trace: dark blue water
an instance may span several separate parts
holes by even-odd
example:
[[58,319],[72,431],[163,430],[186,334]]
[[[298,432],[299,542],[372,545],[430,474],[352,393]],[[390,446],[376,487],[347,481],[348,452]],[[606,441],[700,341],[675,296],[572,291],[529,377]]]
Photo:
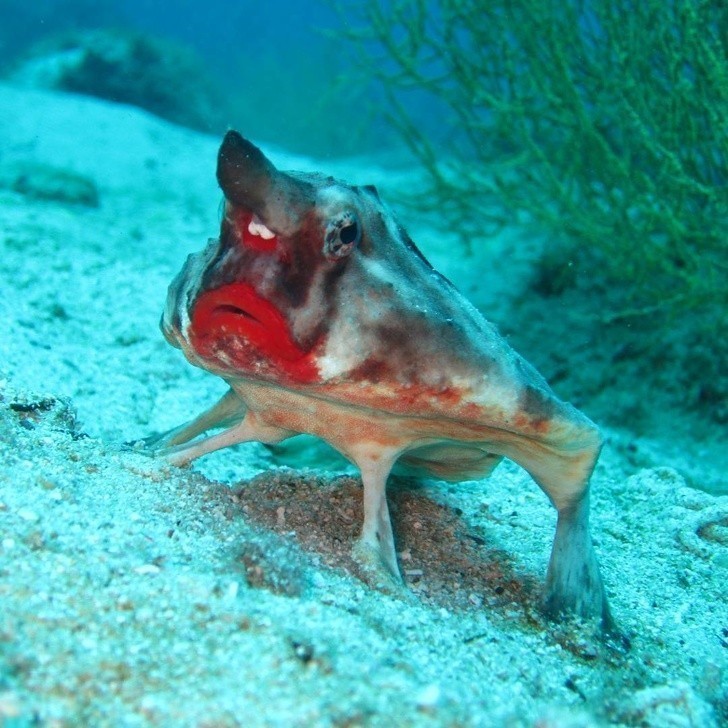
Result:
[[253,56],[274,46],[282,58],[290,58],[301,50],[323,42],[317,29],[337,26],[339,19],[328,3],[318,0],[301,3],[291,0],[267,2],[212,0],[176,0],[172,3],[163,3],[156,0],[132,0],[125,2],[106,0],[39,0],[31,4],[20,0],[1,0],[0,5],[0,57],[4,60],[24,47],[48,34],[70,29],[107,27],[112,26],[134,28],[192,45],[219,73],[231,73],[231,62],[247,53]]
[[[231,126],[242,127],[249,136],[297,151],[324,156],[338,156],[376,152],[398,145],[396,135],[384,121],[380,91],[357,62],[355,49],[342,30],[348,25],[346,14],[337,13],[326,0],[302,3],[291,0],[230,2],[225,0],[179,0],[170,4],[151,0],[133,0],[129,2],[81,0],[42,0],[31,4],[20,0],[0,0],[0,66],[11,67],[40,41],[70,32],[109,29],[139,32],[170,41],[196,52],[201,69],[210,76],[209,86],[216,95],[219,118],[210,118],[207,131],[216,134]],[[112,100],[130,101],[122,96]]]

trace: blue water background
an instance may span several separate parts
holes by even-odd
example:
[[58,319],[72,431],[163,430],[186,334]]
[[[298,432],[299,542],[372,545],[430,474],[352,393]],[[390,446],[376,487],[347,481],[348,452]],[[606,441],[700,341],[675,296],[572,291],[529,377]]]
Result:
[[[339,4],[338,12],[328,0],[275,0],[267,2],[216,0],[132,0],[125,2],[106,0],[41,0],[30,4],[22,0],[0,0],[0,69],[41,39],[71,30],[114,28],[138,31],[177,42],[194,50],[215,82],[241,112],[227,117],[227,126],[242,127],[248,136],[298,152],[331,157],[390,152],[399,146],[398,136],[385,119],[386,111],[378,84],[363,71],[354,48],[341,29],[357,25],[348,22],[345,2]],[[420,118],[438,128],[433,115],[426,108]],[[210,128],[216,134],[223,130]]]

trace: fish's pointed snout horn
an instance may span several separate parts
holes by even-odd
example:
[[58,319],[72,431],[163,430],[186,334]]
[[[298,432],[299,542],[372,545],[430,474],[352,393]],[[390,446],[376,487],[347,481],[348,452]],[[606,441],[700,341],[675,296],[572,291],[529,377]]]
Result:
[[271,190],[277,173],[276,169],[259,148],[247,140],[236,131],[230,130],[226,134],[220,147],[217,160],[217,180],[225,196],[232,203],[260,213],[270,197]]
[[231,203],[254,213],[272,230],[277,233],[292,234],[297,228],[302,218],[315,205],[315,189],[311,184],[278,170],[262,151],[236,131],[230,130],[225,136],[218,153],[217,168],[217,178],[227,200]]

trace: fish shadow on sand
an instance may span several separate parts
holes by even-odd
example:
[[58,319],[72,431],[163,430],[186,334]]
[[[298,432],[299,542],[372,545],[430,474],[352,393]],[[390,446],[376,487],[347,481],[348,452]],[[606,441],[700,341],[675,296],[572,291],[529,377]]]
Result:
[[[403,595],[430,606],[458,610],[490,609],[514,619],[539,622],[540,582],[538,575],[527,574],[517,568],[512,557],[479,525],[469,523],[458,509],[436,502],[423,493],[424,486],[413,478],[393,477],[388,494],[400,564],[406,584]],[[351,546],[358,536],[362,517],[362,491],[360,479],[349,476],[330,478],[285,469],[255,478],[236,488],[235,493],[247,517],[253,522],[280,534],[295,534],[295,539],[304,551],[316,554],[326,566],[342,570],[363,580],[360,568],[351,555]]]

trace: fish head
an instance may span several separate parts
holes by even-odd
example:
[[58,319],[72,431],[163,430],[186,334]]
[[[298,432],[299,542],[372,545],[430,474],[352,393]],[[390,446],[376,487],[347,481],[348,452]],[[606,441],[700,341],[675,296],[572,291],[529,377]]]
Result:
[[279,171],[261,150],[232,130],[225,137],[218,154],[217,177],[225,197],[220,236],[199,253],[191,256],[170,287],[162,328],[169,342],[181,347],[192,362],[227,378],[258,378],[290,385],[320,384],[332,381],[391,383],[427,378],[424,369],[438,370],[442,379],[442,361],[433,360],[434,346],[426,363],[422,356],[428,341],[412,339],[418,332],[433,342],[455,327],[453,319],[463,314],[447,303],[454,288],[432,268],[381,201],[373,186],[352,186],[322,174]]

